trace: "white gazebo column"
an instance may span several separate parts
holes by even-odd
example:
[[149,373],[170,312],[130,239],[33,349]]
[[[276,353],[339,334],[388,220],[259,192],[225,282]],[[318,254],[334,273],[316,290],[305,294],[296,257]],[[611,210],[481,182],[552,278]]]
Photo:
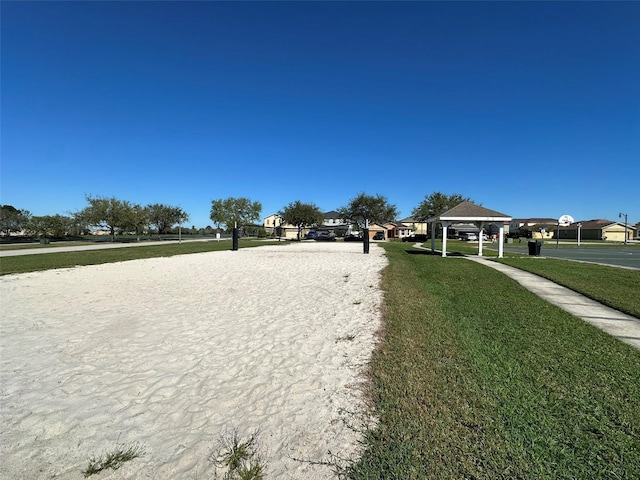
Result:
[[479,222],[476,224],[479,228],[478,236],[479,238],[478,253],[478,257],[483,255],[483,222]]
[[448,231],[448,228],[451,224],[451,222],[442,222],[443,231],[442,233],[443,237],[442,242],[442,257],[446,257],[446,247]]
[[504,224],[500,224],[499,229],[499,233],[498,258],[502,258],[503,257],[504,243],[505,240],[504,235]]

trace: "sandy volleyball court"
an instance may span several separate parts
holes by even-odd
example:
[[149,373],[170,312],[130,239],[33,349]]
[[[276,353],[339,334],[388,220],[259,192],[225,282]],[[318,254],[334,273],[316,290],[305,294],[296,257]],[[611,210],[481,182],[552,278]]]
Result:
[[208,460],[225,432],[236,429],[243,438],[257,430],[260,450],[267,464],[267,479],[333,479],[331,468],[297,460],[330,461],[329,451],[345,458],[357,454],[358,435],[350,426],[365,421],[361,374],[372,352],[380,322],[379,273],[386,264],[382,249],[372,244],[370,255],[362,255],[362,245],[338,242],[292,244],[162,258],[0,277],[1,322],[0,326],[1,384],[0,479],[81,478],[90,458],[121,445],[139,444],[146,453],[115,470],[106,470],[92,478],[111,479],[213,479],[216,466]]

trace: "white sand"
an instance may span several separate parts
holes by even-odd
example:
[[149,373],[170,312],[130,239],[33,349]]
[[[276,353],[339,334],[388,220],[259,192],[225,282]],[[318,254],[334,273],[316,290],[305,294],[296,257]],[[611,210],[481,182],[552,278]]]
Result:
[[136,441],[146,453],[115,470],[106,470],[91,479],[213,479],[216,466],[208,460],[225,432],[236,428],[242,438],[259,429],[260,450],[267,463],[267,479],[333,479],[331,467],[293,460],[297,458],[318,462],[331,460],[330,452],[348,458],[358,454],[359,434],[352,429],[367,420],[362,389],[363,371],[375,345],[380,316],[379,272],[387,264],[382,249],[372,244],[370,255],[362,255],[362,244],[341,242],[282,245],[153,259],[0,277],[1,322],[0,327],[1,385],[0,479],[80,479],[90,457]]

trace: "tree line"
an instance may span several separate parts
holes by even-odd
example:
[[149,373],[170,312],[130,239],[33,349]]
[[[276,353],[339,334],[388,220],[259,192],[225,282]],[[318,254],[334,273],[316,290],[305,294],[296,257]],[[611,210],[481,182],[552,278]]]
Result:
[[[108,232],[112,241],[119,235],[127,234],[134,235],[139,239],[142,235],[154,233],[161,234],[171,233],[176,225],[181,225],[189,220],[189,215],[179,207],[159,203],[143,206],[113,197],[86,196],[87,207],[68,216],[60,215],[34,216],[26,210],[21,210],[9,205],[0,205],[0,234],[8,237],[11,233],[24,232],[27,236],[44,237],[58,237],[87,235],[95,228]],[[260,219],[263,204],[245,197],[212,200],[210,218],[218,228],[228,232],[235,228],[262,227],[256,224]],[[383,196],[360,193],[347,204],[337,210],[341,218],[354,224],[363,229],[374,223],[386,223],[397,219],[397,208]],[[278,214],[283,223],[296,226],[300,235],[304,228],[321,225],[324,219],[322,211],[313,203],[294,201],[285,206]],[[427,196],[411,213],[416,221],[424,221],[447,210],[464,201],[473,201],[458,194],[448,195],[436,192]],[[208,226],[197,233],[213,233],[213,229]],[[195,233],[193,228],[188,233]]]
[[[361,192],[346,205],[338,209],[338,213],[341,218],[356,225],[360,229],[366,228],[373,223],[384,223],[397,220],[398,212],[396,206],[390,203],[387,198],[381,195],[370,195]],[[228,230],[234,227],[246,225],[259,220],[262,207],[260,202],[254,202],[247,198],[228,198],[228,199],[213,200],[210,217],[219,227],[223,226]],[[325,216],[315,203],[305,203],[298,200],[290,203],[275,215],[281,219],[282,223],[292,225],[298,228],[299,239],[304,228],[322,225]],[[435,192],[425,197],[412,212],[414,219],[420,222],[444,212],[465,201],[476,203],[460,194],[449,195],[439,192]]]
[[0,205],[0,231],[4,237],[14,233],[22,232],[27,236],[60,238],[65,237],[87,235],[96,229],[108,232],[113,242],[117,235],[130,234],[140,237],[153,231],[158,234],[164,234],[169,233],[173,226],[188,221],[189,215],[178,207],[162,204],[152,204],[143,206],[113,197],[98,197],[86,196],[88,206],[83,209],[68,216],[60,215],[33,216],[29,211],[17,209],[10,205]]

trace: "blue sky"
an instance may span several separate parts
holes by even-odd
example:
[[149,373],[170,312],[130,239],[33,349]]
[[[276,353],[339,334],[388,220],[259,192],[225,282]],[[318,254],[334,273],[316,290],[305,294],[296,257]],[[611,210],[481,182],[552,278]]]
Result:
[[598,218],[617,220],[619,212],[628,213],[630,223],[640,222],[640,2],[44,2],[1,2],[1,202],[42,215],[75,212],[86,206],[85,195],[114,197],[140,204],[163,203],[183,207],[196,227],[208,226],[212,199],[246,196],[263,204],[263,218],[294,201],[313,202],[324,211],[337,209],[361,192],[384,195],[405,218],[429,193],[459,193],[491,209],[519,218],[573,216],[577,221]]

